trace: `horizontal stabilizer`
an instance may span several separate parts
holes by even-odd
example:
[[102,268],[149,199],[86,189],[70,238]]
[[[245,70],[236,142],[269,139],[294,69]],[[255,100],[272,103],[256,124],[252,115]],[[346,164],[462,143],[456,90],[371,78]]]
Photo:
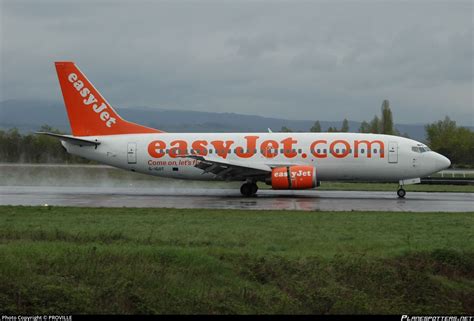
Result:
[[62,135],[53,133],[45,132],[36,132],[36,134],[46,135],[51,136],[75,145],[84,146],[97,146],[101,143],[100,142],[96,140],[89,140],[68,135]]

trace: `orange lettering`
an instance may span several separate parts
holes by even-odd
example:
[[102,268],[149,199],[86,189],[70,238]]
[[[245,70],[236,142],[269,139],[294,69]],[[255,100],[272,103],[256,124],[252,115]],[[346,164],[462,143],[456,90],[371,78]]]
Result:
[[152,141],[148,146],[148,152],[150,156],[156,158],[160,158],[164,156],[165,154],[164,148],[165,150],[166,148],[166,143],[160,140],[155,140],[157,141]]
[[226,141],[224,145],[224,143],[225,142],[221,141],[217,140],[219,141],[212,141],[211,144],[215,147],[217,155],[225,159],[226,159],[227,156],[230,148],[234,141],[230,140]]
[[[338,158],[342,158],[346,157],[349,153],[350,151],[350,146],[348,142],[344,140],[337,140],[333,142],[332,142],[330,146],[330,152],[334,157]],[[345,147],[341,153],[337,153],[334,148],[336,144],[343,144]]]
[[247,140],[246,146],[246,150],[248,151],[245,152],[243,147],[237,147],[236,150],[236,154],[238,157],[245,158],[249,158],[255,155],[256,143],[256,142],[259,137],[260,136],[247,136],[243,137]]
[[298,142],[290,137],[281,141],[281,142],[283,145],[283,152],[284,156],[288,158],[292,158],[296,156],[297,155],[296,151],[293,151],[293,144],[295,144]]
[[208,153],[207,146],[208,142],[205,140],[197,140],[192,143],[193,154],[197,155],[206,156]]
[[313,142],[310,147],[310,150],[313,155],[318,158],[325,158],[327,157],[327,153],[318,153],[316,150],[316,146],[319,144],[327,144],[327,141],[325,140],[317,140]]
[[371,159],[372,153],[372,144],[376,143],[379,144],[380,152],[380,158],[384,158],[384,144],[383,142],[379,140],[371,141],[364,140],[358,141],[360,140],[355,140],[354,143],[354,158],[357,158],[359,155],[359,145],[362,144],[366,144],[367,148],[367,157]]
[[[267,140],[263,142],[260,147],[262,155],[267,158],[274,158],[276,155],[277,157],[278,152],[277,152],[279,145],[275,140]],[[274,152],[271,151],[274,150]]]
[[170,145],[173,146],[177,146],[175,147],[174,147],[169,150],[169,155],[171,158],[175,158],[179,155],[183,155],[187,153],[187,142],[183,140],[174,140],[176,141],[172,141]]

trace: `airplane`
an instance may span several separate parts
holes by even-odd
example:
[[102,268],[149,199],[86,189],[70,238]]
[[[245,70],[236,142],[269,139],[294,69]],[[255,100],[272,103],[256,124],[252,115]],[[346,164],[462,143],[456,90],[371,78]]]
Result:
[[157,176],[181,179],[220,181],[242,181],[240,193],[246,197],[255,196],[258,190],[257,182],[266,183],[276,190],[292,190],[313,189],[319,186],[321,181],[365,181],[398,182],[397,196],[404,199],[406,193],[404,185],[420,183],[420,178],[450,167],[450,160],[442,155],[430,150],[425,144],[407,138],[390,135],[358,133],[325,133],[293,132],[275,133],[270,131],[259,133],[170,133],[124,120],[106,100],[73,62],[54,62],[71,128],[72,136],[45,132],[37,133],[57,137],[68,153],[126,170]]

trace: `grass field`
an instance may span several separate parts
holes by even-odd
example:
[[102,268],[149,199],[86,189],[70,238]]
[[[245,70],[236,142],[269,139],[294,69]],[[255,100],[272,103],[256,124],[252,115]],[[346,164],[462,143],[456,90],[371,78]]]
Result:
[[[322,182],[320,187],[316,188],[319,190],[336,190],[359,191],[386,191],[395,192],[398,188],[398,184],[394,183],[363,183],[341,182]],[[403,188],[408,192],[455,192],[474,193],[474,185],[439,185],[416,184],[412,185],[407,185]]]
[[414,314],[474,314],[474,213],[310,212],[150,209],[63,208],[55,207],[0,207],[0,313],[5,314],[135,313],[377,313]]

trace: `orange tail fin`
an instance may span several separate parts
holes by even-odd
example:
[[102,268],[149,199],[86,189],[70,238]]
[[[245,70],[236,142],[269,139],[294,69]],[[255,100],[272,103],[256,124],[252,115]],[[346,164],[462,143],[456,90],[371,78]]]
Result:
[[144,133],[160,133],[161,131],[127,121],[121,118],[118,114],[95,88],[92,84],[73,62],[56,62],[55,65],[68,115],[73,136],[91,136]]

